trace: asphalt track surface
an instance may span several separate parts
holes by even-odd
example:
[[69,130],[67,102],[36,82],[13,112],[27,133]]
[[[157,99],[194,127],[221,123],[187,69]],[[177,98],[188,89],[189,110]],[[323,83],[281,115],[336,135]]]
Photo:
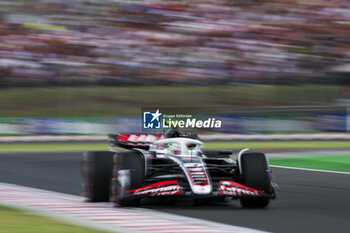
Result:
[[[242,209],[237,201],[230,201],[223,203],[196,205],[177,203],[173,204],[165,203],[160,204],[151,202],[141,207],[165,212],[208,220],[274,232],[306,232],[311,233],[330,232],[335,233],[350,232],[350,175],[294,170],[278,168],[273,168],[273,172],[279,186],[278,199],[272,201],[267,209]],[[0,181],[71,194],[80,195],[80,168],[82,153],[76,152],[34,152],[29,153],[0,153]]]

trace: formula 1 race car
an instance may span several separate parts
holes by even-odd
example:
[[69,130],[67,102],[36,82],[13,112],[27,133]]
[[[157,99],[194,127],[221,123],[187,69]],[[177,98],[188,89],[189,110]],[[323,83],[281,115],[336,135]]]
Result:
[[83,157],[82,174],[82,183],[83,195],[91,202],[105,202],[110,201],[123,206],[137,206],[142,198],[179,197],[198,199],[216,199],[228,197],[239,199],[242,207],[266,207],[271,199],[275,198],[275,184],[265,154],[257,152],[251,152],[247,149],[242,150],[237,154],[237,159],[233,159],[231,151],[220,150],[216,151],[202,150],[203,142],[174,130],[166,134],[125,134],[109,135],[111,146],[124,148],[130,151],[106,151],[86,152]]

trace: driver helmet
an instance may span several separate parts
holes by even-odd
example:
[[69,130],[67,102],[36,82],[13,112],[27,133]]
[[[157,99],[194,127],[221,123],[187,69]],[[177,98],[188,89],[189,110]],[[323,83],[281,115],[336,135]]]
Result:
[[181,155],[181,147],[178,143],[172,142],[174,143],[169,143],[168,146],[168,150],[170,154],[175,155]]

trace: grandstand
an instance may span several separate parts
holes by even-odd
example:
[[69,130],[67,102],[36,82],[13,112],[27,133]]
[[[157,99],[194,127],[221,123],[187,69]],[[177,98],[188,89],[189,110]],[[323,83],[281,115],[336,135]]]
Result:
[[100,1],[58,1],[36,0],[26,1],[9,0],[0,2],[0,87],[20,86],[93,85],[110,85],[193,84],[224,84],[247,83],[287,84],[304,83],[328,83],[338,81],[337,74],[329,71],[339,66],[349,64],[350,58],[350,3],[346,0],[327,1],[323,0],[304,1],[290,0],[257,1],[253,0],[236,1],[228,0],[205,0],[201,1],[189,0]]

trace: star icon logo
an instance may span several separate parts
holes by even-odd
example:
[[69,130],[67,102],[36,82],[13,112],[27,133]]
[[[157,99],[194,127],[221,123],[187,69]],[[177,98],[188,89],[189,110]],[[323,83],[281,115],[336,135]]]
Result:
[[161,117],[162,113],[161,113],[158,108],[157,111],[144,111],[143,114],[143,128],[146,129],[160,129],[161,127]]
[[159,117],[160,117],[162,113],[159,112],[159,110],[158,108],[156,112],[151,114],[152,116],[151,122],[153,122],[155,120],[159,121]]

